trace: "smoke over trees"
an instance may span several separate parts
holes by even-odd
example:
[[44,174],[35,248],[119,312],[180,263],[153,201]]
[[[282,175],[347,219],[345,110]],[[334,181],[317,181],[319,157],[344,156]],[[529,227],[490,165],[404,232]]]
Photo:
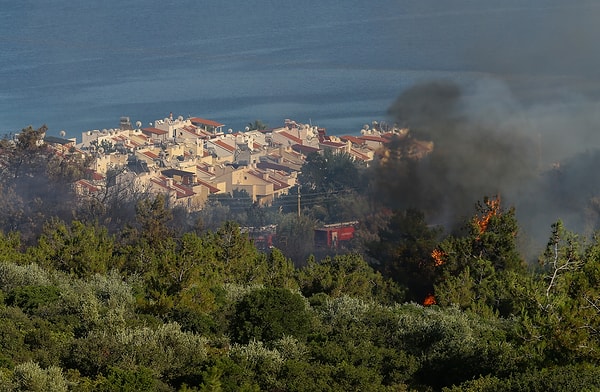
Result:
[[42,228],[44,221],[54,216],[64,219],[73,218],[73,212],[71,207],[74,203],[73,193],[68,183],[82,177],[86,166],[85,159],[65,159],[49,151],[43,141],[47,129],[45,125],[37,129],[30,126],[24,129],[13,138],[3,137],[0,141],[0,197],[5,202],[0,205],[0,229],[8,231],[22,231],[25,239],[35,237],[34,232],[39,232]]
[[[434,141],[433,152],[420,161],[408,159],[402,154],[392,154],[393,159],[388,160],[383,166],[377,182],[383,194],[392,194],[398,208],[417,208],[427,212],[431,219],[444,219],[443,223],[452,224],[466,216],[476,201],[484,195],[511,195],[535,175],[537,166],[535,144],[531,139],[510,128],[500,129],[476,120],[468,113],[463,92],[458,85],[450,82],[433,82],[408,88],[390,107],[389,112],[399,123],[410,128],[412,136],[417,139]],[[398,140],[391,144],[391,149],[401,148],[408,140]]]
[[595,132],[600,124],[600,120],[595,113],[595,104],[587,101],[578,106],[572,101],[545,103],[524,103],[514,96],[508,86],[498,81],[486,80],[466,86],[450,81],[436,81],[416,85],[404,91],[390,107],[388,113],[398,124],[409,128],[411,139],[431,140],[434,145],[432,153],[420,160],[407,159],[403,151],[410,138],[398,139],[389,144],[387,155],[375,172],[375,186],[380,196],[390,207],[399,209],[414,208],[424,211],[430,223],[443,224],[450,229],[464,220],[475,203],[484,196],[500,195],[505,205],[515,206],[520,223],[525,227],[528,236],[537,240],[547,238],[551,223],[561,218],[575,231],[589,231],[597,228],[599,191],[595,174],[600,158],[600,154],[589,150],[598,142]]

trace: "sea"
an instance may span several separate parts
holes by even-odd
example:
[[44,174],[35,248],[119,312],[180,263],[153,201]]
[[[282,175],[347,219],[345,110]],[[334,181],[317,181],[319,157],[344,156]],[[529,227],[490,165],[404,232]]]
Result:
[[545,97],[567,87],[581,95],[598,93],[597,18],[600,4],[595,0],[451,0],[304,0],[208,1],[122,0],[84,1],[60,0],[0,0],[0,134],[12,134],[28,126],[48,125],[49,133],[80,138],[83,131],[118,127],[121,115],[145,126],[168,115],[201,117],[224,123],[226,128],[238,131],[257,119],[275,128],[288,119],[325,127],[330,134],[354,133],[373,121],[394,122],[387,110],[406,88],[429,81],[450,80],[467,86],[482,80],[498,80],[524,95]]

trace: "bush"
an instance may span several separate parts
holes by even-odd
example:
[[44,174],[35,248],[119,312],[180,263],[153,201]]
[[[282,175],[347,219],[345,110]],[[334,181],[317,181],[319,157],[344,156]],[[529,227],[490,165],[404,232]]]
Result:
[[266,288],[251,292],[242,298],[237,304],[231,322],[231,329],[232,339],[238,343],[246,344],[253,340],[258,340],[266,343],[274,341],[288,335],[303,339],[309,332],[311,324],[311,315],[307,308],[307,304],[305,300],[300,294],[294,293],[287,289],[277,288]]
[[105,381],[100,384],[96,390],[103,392],[119,391],[124,392],[153,391],[157,390],[156,385],[158,381],[153,378],[153,374],[151,370],[140,366],[137,370],[126,370],[115,367],[111,368]]
[[502,379],[491,376],[482,377],[451,388],[444,388],[444,392],[467,392],[471,391],[484,392],[494,392],[500,390],[507,392],[540,392],[553,391],[560,392],[583,391],[596,391],[600,390],[600,368],[590,364],[580,364],[558,367],[554,367],[539,369],[533,369],[512,375],[510,378]]
[[46,369],[42,369],[37,363],[31,362],[27,362],[16,366],[13,372],[12,379],[16,391],[47,392],[67,392],[67,383],[60,368],[52,366]]
[[60,298],[60,291],[58,287],[54,286],[25,286],[16,288],[9,293],[6,299],[6,303],[7,305],[21,308],[25,313],[30,313],[45,305],[52,303]]

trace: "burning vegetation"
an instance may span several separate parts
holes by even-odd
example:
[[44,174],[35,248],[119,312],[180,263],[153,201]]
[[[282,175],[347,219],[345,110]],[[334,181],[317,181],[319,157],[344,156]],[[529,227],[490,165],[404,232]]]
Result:
[[437,248],[436,248],[432,251],[431,256],[434,260],[434,264],[437,268],[445,263],[444,257],[446,256],[444,252],[441,250]]
[[487,230],[489,223],[492,217],[500,215],[500,198],[501,197],[497,196],[492,198],[484,198],[484,205],[485,203],[484,210],[482,216],[475,216],[474,220],[477,227],[479,231],[479,235],[477,239]]
[[436,299],[434,295],[430,293],[430,294],[426,295],[428,296],[424,299],[423,304],[425,306],[430,306],[435,305],[437,304]]

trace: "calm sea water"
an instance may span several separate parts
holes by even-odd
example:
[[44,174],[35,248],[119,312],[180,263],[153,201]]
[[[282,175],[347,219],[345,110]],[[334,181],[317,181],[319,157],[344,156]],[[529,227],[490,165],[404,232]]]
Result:
[[[510,0],[500,2],[489,0],[365,0],[227,1],[208,1],[107,0],[87,3],[68,0],[0,1],[0,133],[15,132],[28,125],[48,125],[52,134],[64,129],[69,137],[80,136],[84,130],[116,127],[122,114],[146,124],[170,113],[215,119],[238,131],[257,118],[275,127],[288,118],[324,126],[332,133],[357,132],[366,122],[387,120],[386,109],[406,87],[422,81],[445,78],[467,83],[479,78],[528,79],[541,75],[571,79],[596,72],[595,54],[587,67],[573,69],[565,57],[582,62],[563,36],[572,30],[585,49],[596,47],[596,40],[587,42],[585,15],[597,15],[598,8],[594,1]],[[591,85],[578,79],[580,85]]]

